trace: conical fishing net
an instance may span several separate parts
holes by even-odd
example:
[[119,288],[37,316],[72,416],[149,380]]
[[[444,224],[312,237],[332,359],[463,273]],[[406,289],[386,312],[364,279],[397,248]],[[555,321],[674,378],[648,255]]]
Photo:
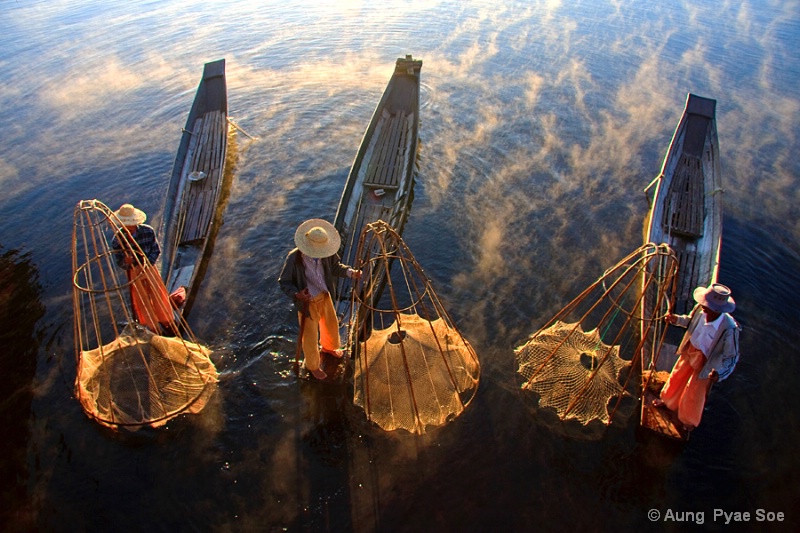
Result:
[[[430,282],[399,235],[386,222],[378,221],[366,227],[360,238],[357,267],[364,272],[353,294],[353,323],[350,329],[350,344],[355,348],[354,403],[365,410],[367,418],[386,430],[404,429],[413,433],[423,434],[428,426],[440,426],[455,419],[468,405],[477,391],[481,368],[474,350],[457,329],[436,295]],[[376,302],[374,296],[379,285],[385,287],[382,297]]]
[[[661,301],[673,274],[663,275],[665,247],[648,244],[636,250],[607,271],[530,338],[528,342],[514,350],[518,372],[524,379],[522,389],[538,393],[540,406],[553,408],[561,419],[574,419],[585,425],[594,420],[610,423],[623,398],[638,391],[630,383],[632,361],[641,356],[645,340],[651,338]],[[645,294],[652,294],[657,300],[646,305]]]
[[[88,416],[106,426],[134,429],[144,426],[159,427],[179,414],[200,412],[216,389],[217,372],[210,358],[210,350],[199,344],[183,318],[172,308],[162,281],[154,266],[150,265],[141,249],[110,209],[96,199],[79,202],[75,209],[73,235],[73,303],[75,344],[77,360],[76,394]],[[120,254],[128,254],[132,259],[131,269],[123,270],[117,260]],[[125,242],[125,246],[115,247],[115,242]]]

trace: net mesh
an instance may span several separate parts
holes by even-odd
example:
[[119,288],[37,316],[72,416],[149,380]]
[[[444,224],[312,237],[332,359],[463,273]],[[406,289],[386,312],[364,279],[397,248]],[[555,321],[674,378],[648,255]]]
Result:
[[[97,200],[81,201],[75,208],[73,239],[73,298],[75,346],[77,361],[76,394],[87,415],[102,424],[114,428],[159,427],[179,414],[200,412],[216,390],[217,372],[210,358],[211,351],[198,342],[188,325],[165,298],[158,296],[166,293],[163,283],[134,240],[127,240],[135,274],[129,275],[119,267],[114,255],[124,253],[113,248],[111,238],[126,230],[111,210]],[[158,290],[155,297],[144,291]]]
[[456,416],[465,408],[459,393],[469,390],[475,385],[479,368],[470,346],[441,319],[430,321],[413,314],[400,314],[396,325],[380,330],[374,330],[367,341],[361,344],[359,353],[363,354],[355,373],[355,380],[362,385],[355,390],[354,403],[370,413],[370,418],[386,430],[403,429],[422,432],[425,425],[441,426]]
[[205,406],[215,389],[217,373],[209,358],[210,350],[196,343],[157,335],[142,327],[129,327],[110,343],[95,349],[81,352],[77,383],[78,396],[84,408],[92,417],[105,424],[116,426],[159,426],[180,413],[197,413]]
[[464,411],[476,393],[479,381],[480,366],[474,349],[456,328],[415,259],[398,234],[385,222],[379,221],[367,226],[361,236],[357,264],[363,273],[353,297],[354,320],[351,326],[351,346],[355,347],[354,403],[365,410],[367,418],[386,430],[403,429],[420,435],[429,426],[441,426],[453,420]]
[[619,378],[620,370],[629,364],[619,357],[619,346],[609,346],[603,343],[596,329],[585,333],[579,323],[567,323],[559,321],[537,334],[524,345],[518,348],[515,353],[519,366],[519,372],[527,381],[526,388],[540,395],[539,405],[543,407],[552,407],[562,419],[575,419],[585,424],[594,419],[609,422],[608,402],[610,398],[620,395],[623,391]]

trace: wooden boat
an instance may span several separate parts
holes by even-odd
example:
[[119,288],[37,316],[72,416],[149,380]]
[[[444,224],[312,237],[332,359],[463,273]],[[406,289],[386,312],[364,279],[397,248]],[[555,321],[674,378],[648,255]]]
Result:
[[[339,203],[334,223],[342,238],[342,262],[353,265],[361,233],[367,224],[381,220],[387,222],[398,234],[402,233],[412,203],[418,141],[420,76],[422,61],[413,59],[410,54],[405,57],[397,59],[394,71],[382,96],[374,111],[354,160]],[[341,300],[348,300],[351,284],[345,279],[336,292]],[[379,297],[379,290],[374,296]]]
[[[668,245],[674,253],[674,258],[677,262],[677,273],[672,283],[671,308],[653,311],[653,295],[645,292],[643,296],[644,316],[662,316],[668,311],[677,314],[686,314],[694,307],[693,290],[699,286],[707,286],[717,280],[722,229],[722,180],[715,116],[716,101],[688,93],[684,112],[675,130],[660,173],[645,189],[646,194],[652,191],[649,215],[645,223],[645,242]],[[643,383],[641,421],[642,425],[665,435],[681,439],[688,438],[688,434],[668,410],[652,408],[651,402],[660,389],[658,384],[665,380],[676,360],[676,350],[684,331],[676,327],[666,328],[664,320],[656,320],[648,336],[643,333],[642,372]]]
[[186,297],[182,313],[188,313],[201,280],[201,267],[218,229],[228,141],[227,92],[224,58],[206,64],[181,139],[166,196],[163,219],[162,275],[168,290],[171,294],[182,286],[186,289]]

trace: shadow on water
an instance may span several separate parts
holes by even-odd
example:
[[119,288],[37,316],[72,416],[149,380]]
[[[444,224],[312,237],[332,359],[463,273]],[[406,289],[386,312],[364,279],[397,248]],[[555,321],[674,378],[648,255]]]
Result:
[[289,529],[331,531],[349,530],[351,522],[350,512],[351,504],[348,463],[350,444],[350,427],[346,415],[351,400],[347,392],[348,386],[343,384],[300,381],[300,389],[302,400],[299,406],[300,412],[295,432],[297,454],[296,458],[297,492],[298,502],[308,502],[299,509],[299,514]]
[[0,369],[2,369],[3,399],[0,405],[0,422],[4,435],[0,442],[0,483],[2,487],[3,504],[0,513],[0,524],[6,523],[16,528],[25,529],[32,525],[33,517],[28,515],[26,478],[27,474],[26,452],[30,431],[28,424],[33,393],[33,383],[36,367],[36,356],[45,331],[36,325],[38,320],[44,316],[45,309],[40,300],[41,289],[37,267],[31,262],[30,255],[16,250],[4,250],[0,244],[0,315],[2,319],[0,326]]

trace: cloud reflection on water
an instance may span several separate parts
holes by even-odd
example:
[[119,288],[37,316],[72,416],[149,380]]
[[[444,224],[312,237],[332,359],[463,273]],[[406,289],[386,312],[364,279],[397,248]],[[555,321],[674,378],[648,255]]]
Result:
[[[563,256],[571,274],[560,273],[547,312],[579,283],[600,274],[597,270],[638,244],[644,208],[640,189],[657,173],[687,91],[717,98],[727,213],[745,213],[757,219],[796,220],[796,193],[797,165],[791,149],[796,144],[798,96],[784,89],[776,63],[787,56],[778,37],[796,15],[796,8],[771,6],[773,19],[760,17],[752,4],[643,6],[622,2],[589,10],[553,1],[523,6],[475,2],[464,5],[450,23],[431,21],[437,40],[408,50],[424,60],[423,78],[433,103],[421,119],[425,161],[421,168],[428,213],[462,204],[470,217],[460,220],[473,258],[468,269],[453,274],[458,286],[475,287],[478,281],[504,278],[508,294],[518,285],[505,263],[524,265],[519,274],[549,267],[554,258]],[[387,81],[392,65],[380,47],[389,44],[384,34],[396,36],[388,11],[351,5],[333,17],[324,4],[305,19],[299,12],[235,8],[236,30],[249,37],[243,50],[227,54],[231,113],[261,140],[243,156],[232,193],[231,223],[247,229],[295,222],[286,218],[308,194],[326,197],[324,215],[330,216],[338,197],[337,187],[326,187],[323,181],[345,175],[367,121]],[[83,38],[70,42],[68,50],[51,50],[48,64],[68,55],[60,75],[42,84],[33,104],[51,116],[49,127],[17,134],[31,139],[47,157],[3,153],[0,179],[17,194],[57,168],[86,168],[93,160],[107,166],[125,163],[134,153],[159,152],[167,176],[177,135],[198,80],[202,61],[186,62],[180,49],[147,49],[133,62],[116,43],[108,54],[86,49],[93,46],[92,27],[103,40],[113,37],[99,19],[82,26]],[[234,244],[237,239],[253,238],[253,230],[223,233],[226,262],[232,269],[243,252],[261,241]],[[367,19],[373,25],[365,32],[376,40],[374,47],[334,48],[357,37],[348,30]],[[736,58],[741,43],[758,43],[744,60],[757,75],[749,84],[737,79]],[[130,35],[146,16],[115,18],[121,36]],[[185,37],[196,44],[208,39],[216,26],[190,28]],[[714,16],[730,41],[718,43],[707,25]],[[154,39],[165,38],[170,26],[164,22],[153,26]],[[300,45],[313,29],[328,37]],[[769,217],[755,210],[758,205],[774,205]],[[286,17],[287,24],[265,23],[277,14]],[[187,17],[166,7],[161,16]],[[286,43],[296,43],[302,55],[294,55]],[[435,4],[424,11],[425,16],[438,14]],[[622,32],[603,30],[618,23]]]
[[[656,174],[688,90],[719,99],[718,116],[726,190],[726,211],[765,219],[752,205],[775,205],[770,219],[797,220],[795,202],[778,201],[794,192],[798,166],[791,154],[796,141],[798,98],[781,83],[775,62],[786,57],[781,33],[796,15],[796,7],[770,5],[772,18],[763,17],[751,4],[643,6],[623,1],[587,9],[554,1],[526,5],[471,2],[452,14],[452,20],[436,20],[438,5],[423,5],[435,41],[409,37],[418,29],[406,21],[393,23],[390,11],[349,5],[334,18],[324,4],[308,13],[229,6],[241,49],[219,53],[227,57],[231,114],[260,140],[254,148],[243,152],[232,194],[229,222],[245,229],[282,222],[309,193],[326,195],[326,206],[339,200],[321,181],[345,176],[366,123],[392,69],[384,47],[407,30],[400,47],[424,59],[423,78],[433,105],[423,108],[422,133],[425,159],[421,171],[428,213],[459,203],[467,209],[468,246],[476,242],[474,265],[455,276],[464,287],[504,274],[509,292],[516,285],[503,270],[507,260],[537,268],[536,255],[550,258],[571,249],[570,271],[582,281],[639,242],[638,220],[645,214],[640,189]],[[125,163],[134,153],[157,153],[168,175],[174,147],[205,58],[186,61],[186,50],[195,49],[222,25],[188,26],[181,47],[144,50],[131,62],[129,48],[103,43],[114,36],[100,16],[76,27],[81,37],[48,52],[44,65],[66,58],[57,77],[36,75],[41,86],[31,108],[49,116],[47,128],[12,133],[12,145],[37,145],[37,153],[0,153],[0,181],[15,195],[47,178],[53,168],[84,169],[100,162],[107,167]],[[188,22],[188,14],[167,5],[152,30],[152,41],[169,40],[169,17]],[[250,230],[223,233],[226,262],[232,269],[247,246],[230,242],[253,235]],[[758,75],[752,84],[736,79],[736,56],[742,43],[759,44],[744,60]],[[114,17],[118,35],[130,36],[147,15]],[[728,41],[717,43],[707,26],[715,15]],[[564,276],[555,294],[571,289],[571,276]],[[356,38],[372,38],[374,46],[352,47]],[[5,88],[4,99],[19,97],[20,92]],[[532,226],[540,236],[519,240]],[[302,46],[314,29],[320,37]],[[146,179],[138,174],[134,165],[130,179]],[[355,25],[371,24],[354,34]],[[112,184],[102,193],[113,196]],[[607,240],[604,251],[595,244]]]

